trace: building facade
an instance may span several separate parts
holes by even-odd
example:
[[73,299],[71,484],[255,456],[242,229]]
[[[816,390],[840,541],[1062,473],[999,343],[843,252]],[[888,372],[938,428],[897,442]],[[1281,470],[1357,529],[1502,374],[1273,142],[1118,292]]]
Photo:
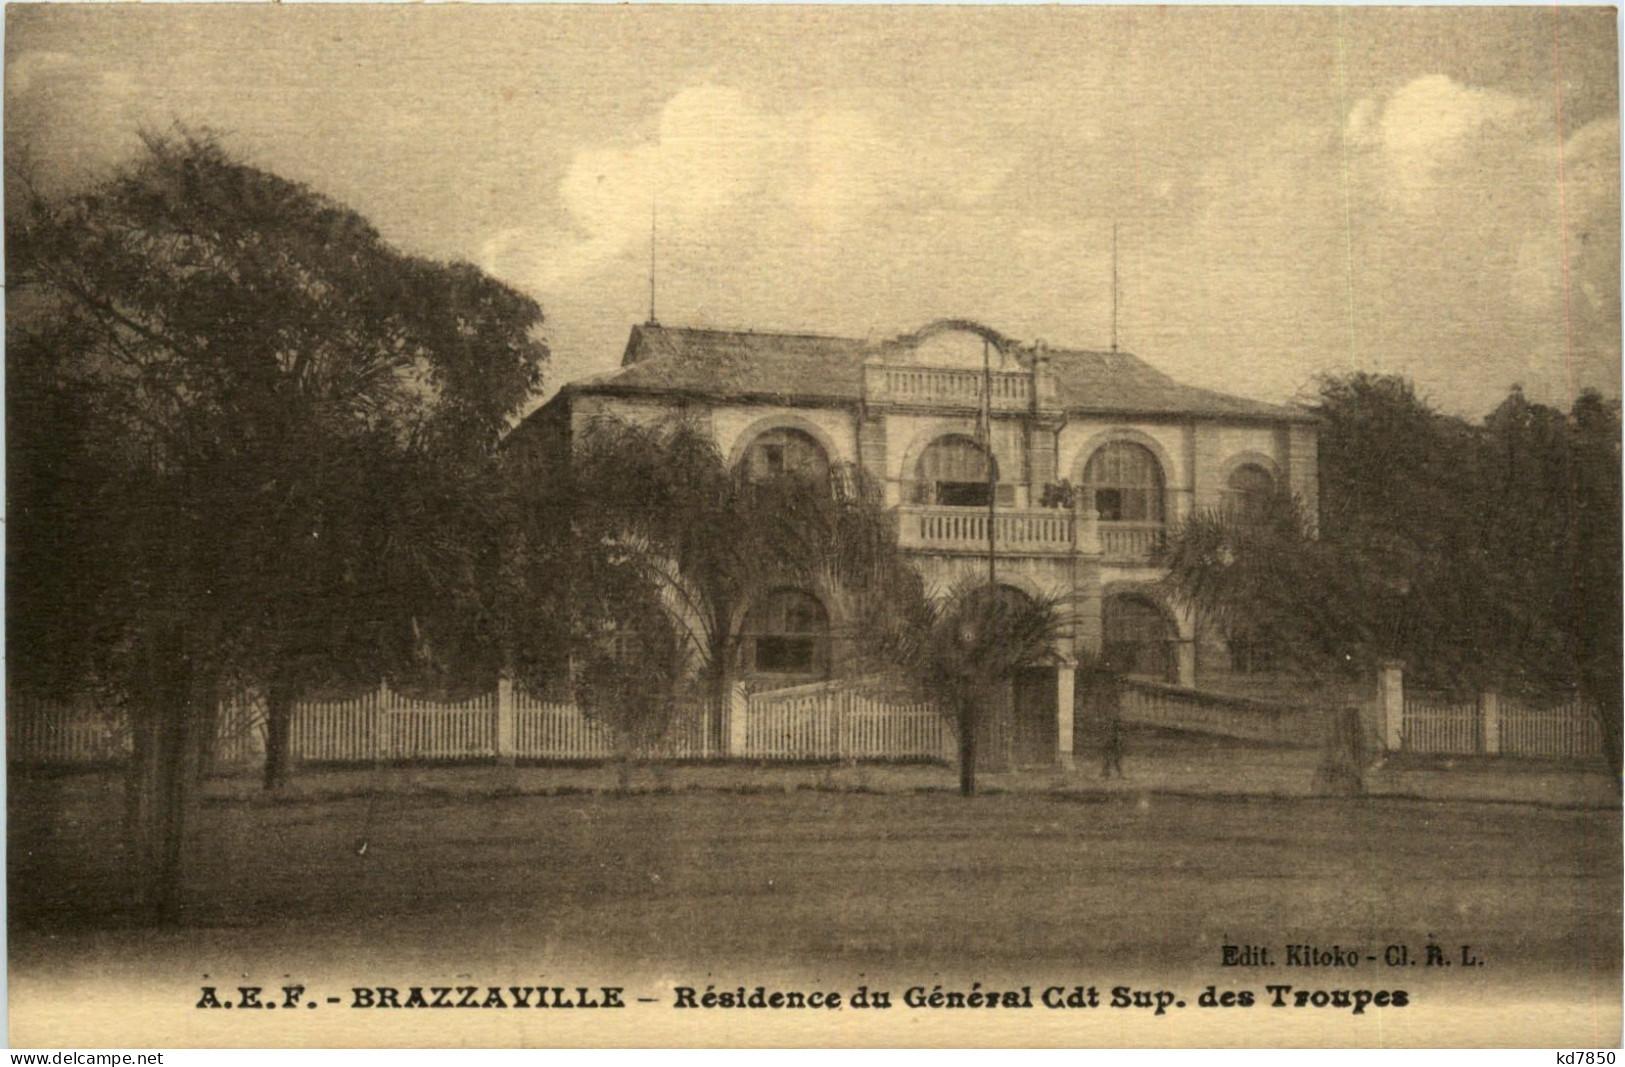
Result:
[[[1127,352],[1082,351],[1019,343],[980,323],[945,319],[907,335],[877,341],[806,335],[668,328],[652,323],[633,327],[619,371],[568,384],[528,420],[527,430],[561,447],[595,417],[651,422],[681,414],[707,428],[730,463],[763,473],[855,463],[884,488],[886,504],[895,510],[900,542],[933,588],[944,588],[965,573],[987,574],[991,553],[996,581],[1027,595],[1043,593],[1070,607],[1071,633],[1057,653],[1056,718],[1070,720],[1072,659],[1088,650],[1130,674],[1188,686],[1246,664],[1159,594],[1153,555],[1167,530],[1193,509],[1230,503],[1242,509],[1280,489],[1290,491],[1314,514],[1318,491],[1315,423],[1308,413],[1182,385]],[[747,624],[740,670],[759,685],[798,684],[840,673],[838,598],[829,591],[787,588],[766,591]]]

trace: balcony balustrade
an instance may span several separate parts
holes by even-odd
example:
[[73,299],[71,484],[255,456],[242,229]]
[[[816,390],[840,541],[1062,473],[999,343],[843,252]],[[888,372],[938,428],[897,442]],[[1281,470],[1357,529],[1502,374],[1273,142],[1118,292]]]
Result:
[[[872,364],[865,367],[865,396],[871,403],[890,403],[916,406],[979,409],[983,403],[984,373],[978,369]],[[1027,411],[1031,408],[1032,378],[1028,372],[997,371],[988,376],[991,408],[996,411]]]
[[1114,521],[1102,521],[1097,524],[1102,553],[1106,562],[1141,562],[1149,559],[1163,543],[1165,527],[1162,523]]
[[[985,551],[987,546],[989,514],[985,508],[927,507],[899,507],[900,543],[906,548],[972,552]],[[1008,509],[995,512],[995,551],[1002,553],[1070,553],[1073,547],[1073,517],[1070,512],[1053,509]]]
[[[1162,543],[1164,526],[1154,523],[1108,522],[1089,523],[1067,510],[1043,508],[1029,509],[999,508],[995,513],[995,553],[1015,555],[1060,555],[1078,551],[1085,554],[1101,553],[1107,563],[1145,563]],[[987,552],[989,514],[985,508],[904,505],[897,508],[900,544],[904,549],[970,554]]]

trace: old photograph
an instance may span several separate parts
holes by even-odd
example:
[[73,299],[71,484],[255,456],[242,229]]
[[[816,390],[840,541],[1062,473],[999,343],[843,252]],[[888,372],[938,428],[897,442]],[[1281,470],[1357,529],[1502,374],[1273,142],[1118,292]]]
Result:
[[1618,11],[1602,7],[756,6],[8,4],[4,38],[6,922],[10,1044],[18,1049],[789,1046],[1618,1048],[1622,1022],[1621,218]]

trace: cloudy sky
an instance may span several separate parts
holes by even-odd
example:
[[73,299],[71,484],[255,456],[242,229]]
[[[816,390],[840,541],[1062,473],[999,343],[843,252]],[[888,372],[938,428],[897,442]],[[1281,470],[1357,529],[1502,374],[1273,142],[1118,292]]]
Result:
[[1320,372],[1355,368],[1405,372],[1442,408],[1482,416],[1513,384],[1556,404],[1588,385],[1620,392],[1620,130],[1613,12],[1599,9],[891,8],[96,6],[6,9],[6,149],[59,189],[88,181],[134,151],[138,129],[215,128],[243,158],[315,187],[363,212],[402,249],[473,261],[540,300],[555,357],[549,385],[615,366],[630,325],[647,317],[650,205],[659,202],[658,314],[662,323],[890,336],[943,316],[978,318],[1020,339],[1091,348],[1111,340],[1111,229],[1119,227],[1121,343],[1179,379],[1272,401],[1300,395]]

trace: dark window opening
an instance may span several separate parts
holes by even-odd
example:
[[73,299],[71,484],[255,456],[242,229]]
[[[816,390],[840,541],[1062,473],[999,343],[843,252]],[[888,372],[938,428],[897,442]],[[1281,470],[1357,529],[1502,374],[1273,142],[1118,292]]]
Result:
[[1177,681],[1176,631],[1158,606],[1145,597],[1132,594],[1121,594],[1108,597],[1103,607],[1103,654],[1108,666],[1118,672],[1172,682]]
[[817,642],[815,638],[807,637],[762,636],[757,639],[755,660],[758,671],[795,673],[811,671],[815,666]]
[[1256,464],[1245,464],[1235,469],[1228,478],[1225,494],[1225,500],[1231,511],[1243,521],[1253,523],[1261,522],[1267,514],[1270,500],[1274,493],[1274,479],[1268,471]]
[[936,503],[947,506],[970,507],[988,507],[991,486],[985,483],[963,482],[937,482]]
[[788,474],[812,478],[825,478],[829,471],[829,460],[822,447],[812,436],[798,429],[784,427],[765,431],[753,440],[745,455],[746,472],[754,480],[765,480]]
[[821,603],[809,594],[793,589],[780,589],[769,594],[752,612],[747,627],[749,665],[757,671],[766,673],[827,675],[829,667],[829,639],[827,615]]
[[1085,491],[1092,494],[1094,507],[1102,521],[1160,523],[1165,522],[1164,476],[1157,459],[1148,448],[1130,441],[1111,441],[1095,452],[1086,465],[1083,477]]
[[[917,466],[917,503],[957,507],[987,507],[997,479],[996,465],[983,447],[971,438],[963,435],[948,435],[933,442],[920,457]],[[997,498],[1000,503],[1014,503],[1014,485],[997,485]]]

